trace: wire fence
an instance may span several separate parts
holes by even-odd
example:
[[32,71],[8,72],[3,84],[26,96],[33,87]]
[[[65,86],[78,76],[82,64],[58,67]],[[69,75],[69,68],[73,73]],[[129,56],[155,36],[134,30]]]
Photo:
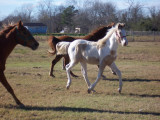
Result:
[[160,32],[158,31],[159,32],[155,31],[126,31],[127,35],[127,39],[130,41],[137,42],[160,42]]

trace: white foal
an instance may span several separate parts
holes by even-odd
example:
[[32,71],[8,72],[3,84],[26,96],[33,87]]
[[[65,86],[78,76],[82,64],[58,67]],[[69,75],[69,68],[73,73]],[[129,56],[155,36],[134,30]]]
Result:
[[[120,70],[119,70],[114,62],[116,60],[117,54],[118,43],[121,43],[122,46],[126,46],[128,43],[127,39],[126,38],[126,33],[124,29],[124,23],[117,23],[115,27],[111,28],[107,33],[105,37],[101,39],[96,42],[93,42],[80,39],[73,41],[70,45],[68,49],[68,53],[70,58],[70,62],[67,66],[66,64],[66,69],[68,80],[66,88],[69,89],[71,82],[70,72],[71,68],[75,65],[80,62],[83,76],[87,84],[89,93],[94,89],[96,85],[99,81],[101,77],[105,67],[108,66],[118,75],[119,79],[119,87],[118,91],[121,92],[122,88],[122,79]],[[89,82],[87,74],[87,63],[92,64],[99,65],[99,69],[97,77],[95,82],[92,84]]]

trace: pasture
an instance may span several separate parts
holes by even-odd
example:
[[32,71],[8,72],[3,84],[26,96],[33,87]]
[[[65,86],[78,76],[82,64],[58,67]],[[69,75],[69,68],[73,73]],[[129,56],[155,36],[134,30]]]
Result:
[[[73,72],[80,77],[76,78],[71,77],[73,81],[69,90],[66,90],[67,77],[65,72],[62,68],[62,61],[56,64],[54,73],[56,77],[54,78],[50,77],[49,73],[51,62],[54,57],[47,54],[47,50],[49,49],[47,42],[43,38],[37,40],[41,43],[37,51],[33,51],[19,45],[16,47],[10,56],[7,61],[5,73],[9,83],[13,88],[17,96],[23,103],[27,107],[18,107],[11,96],[0,83],[0,118],[3,120],[22,120],[46,120],[59,119],[70,120],[68,119],[77,120],[77,119],[84,120],[122,120],[160,120],[160,48],[160,42],[129,42],[128,47],[123,47],[119,46],[118,51],[118,56],[116,63],[122,73],[123,85],[122,93],[118,94],[118,77],[111,73],[108,67],[105,68],[104,74],[107,78],[104,80],[100,80],[95,89],[95,93],[87,94],[87,86],[82,76],[80,66],[78,65],[74,67]],[[88,74],[89,80],[93,83],[97,76],[97,66],[88,65]]]

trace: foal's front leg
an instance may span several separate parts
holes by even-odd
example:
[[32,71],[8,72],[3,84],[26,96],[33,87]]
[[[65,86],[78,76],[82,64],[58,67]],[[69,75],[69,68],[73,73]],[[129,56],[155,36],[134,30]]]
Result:
[[114,62],[109,66],[116,74],[117,76],[118,74],[119,80],[119,87],[118,90],[120,94],[122,90],[122,85],[123,85],[122,81],[122,77],[121,72],[118,68]]
[[96,85],[99,81],[103,73],[105,66],[106,65],[100,65],[99,68],[99,70],[96,81],[92,84],[88,90],[88,93],[92,92],[90,91],[93,90]]

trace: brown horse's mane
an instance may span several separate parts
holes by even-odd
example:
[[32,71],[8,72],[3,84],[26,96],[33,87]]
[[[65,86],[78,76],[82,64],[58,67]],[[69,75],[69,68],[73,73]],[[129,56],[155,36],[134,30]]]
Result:
[[1,32],[0,30],[0,36],[6,35],[9,31],[10,33],[10,30],[14,28],[16,25],[16,24],[13,25],[9,24],[9,25],[5,27]]
[[[96,36],[101,33],[98,33],[102,31],[106,28],[106,26],[102,26],[98,28],[92,32],[87,35],[83,37],[83,39],[88,40],[92,39],[93,40],[95,38],[92,38]],[[106,32],[107,32],[107,31],[106,30]]]
[[105,28],[103,27],[107,27],[103,25],[104,26],[101,26],[96,29],[92,31],[91,30],[91,34],[90,32],[87,36],[89,35],[93,35],[97,33],[99,31],[103,30]]
[[87,35],[83,37],[83,39],[95,41],[97,41],[97,37],[100,36],[105,37],[101,35],[103,34],[104,35],[103,31],[104,32],[107,33],[107,30],[111,28],[111,27],[115,25],[115,23],[111,22],[113,23],[108,24],[110,25],[105,25],[101,26]]

